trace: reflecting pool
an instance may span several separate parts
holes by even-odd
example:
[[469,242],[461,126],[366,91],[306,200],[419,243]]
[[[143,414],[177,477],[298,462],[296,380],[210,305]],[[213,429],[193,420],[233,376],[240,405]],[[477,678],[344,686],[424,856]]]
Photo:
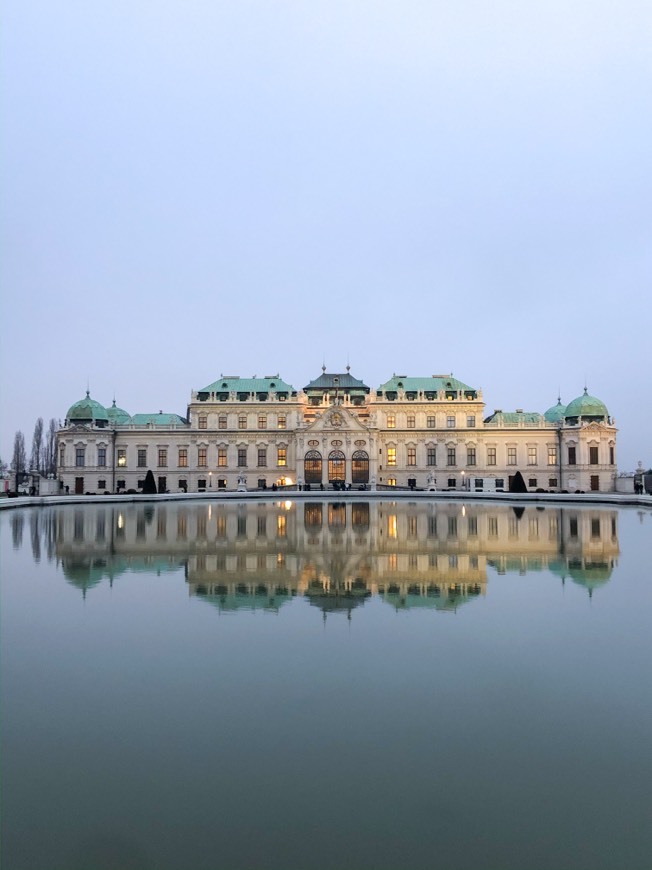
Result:
[[97,504],[5,511],[0,514],[2,634],[2,866],[10,870],[250,870],[383,870],[439,868],[450,870],[646,870],[650,866],[652,789],[651,592],[652,512],[466,502],[292,501]]

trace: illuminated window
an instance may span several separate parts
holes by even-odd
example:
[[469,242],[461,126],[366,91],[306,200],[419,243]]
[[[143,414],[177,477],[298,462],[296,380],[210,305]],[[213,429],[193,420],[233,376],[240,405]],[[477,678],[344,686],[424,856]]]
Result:
[[387,466],[396,466],[396,448],[392,447],[387,448]]
[[472,447],[467,447],[467,466],[476,466],[476,448]]
[[487,447],[487,466],[494,466],[497,464],[497,460],[496,447]]
[[198,447],[198,467],[207,467],[207,447]]
[[117,463],[118,467],[126,467],[127,463],[126,448],[118,448],[117,453]]
[[237,453],[237,467],[247,467],[247,448],[238,448]]
[[556,466],[558,459],[557,450],[557,446],[549,446],[547,450],[548,458],[548,466]]
[[179,448],[178,453],[178,467],[188,467],[188,453],[187,448]]
[[287,449],[283,447],[279,447],[277,450],[277,466],[281,467],[286,466],[287,462]]
[[416,447],[407,447],[407,466],[416,466],[417,462],[416,461]]
[[259,414],[261,415],[258,415],[258,428],[261,429],[266,429],[267,427],[267,415],[263,414]]
[[227,448],[218,448],[218,459],[217,463],[218,467],[227,467]]
[[201,429],[207,429],[207,416],[203,415],[198,417],[198,428]]
[[427,447],[427,466],[436,466],[436,447]]
[[98,459],[98,463],[97,463],[99,467],[106,467],[106,448],[102,447],[98,447],[98,451],[97,453]]
[[388,477],[387,484],[390,486],[396,486],[397,480],[396,482],[396,478],[390,477],[389,479]]
[[287,529],[287,517],[283,514],[279,514],[277,517],[277,537],[285,537]]
[[277,420],[277,428],[280,429],[286,429],[287,423],[287,418],[285,414],[279,414]]
[[228,429],[227,428],[228,423],[227,420],[227,416],[225,415],[220,415],[218,418],[218,428],[222,430]]
[[393,429],[396,425],[396,419],[395,414],[391,413],[393,414],[387,414],[387,428]]
[[408,415],[407,418],[407,428],[415,428],[416,422],[416,420],[415,415]]
[[507,465],[515,466],[517,463],[517,452],[516,447],[507,447]]
[[528,456],[527,465],[537,465],[537,448],[534,446],[529,446],[528,449]]
[[167,467],[167,448],[158,448],[158,467]]
[[238,420],[238,429],[243,430],[247,429],[247,416],[245,415],[239,415]]
[[427,428],[432,428],[432,429],[436,428],[436,417],[432,415],[427,417]]

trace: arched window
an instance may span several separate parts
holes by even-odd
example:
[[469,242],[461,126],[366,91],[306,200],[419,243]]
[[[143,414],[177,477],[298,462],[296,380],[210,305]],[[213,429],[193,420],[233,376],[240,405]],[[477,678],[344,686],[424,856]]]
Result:
[[328,476],[329,482],[345,480],[345,454],[339,450],[334,450],[329,454],[328,461]]
[[317,450],[311,450],[306,453],[304,460],[304,475],[305,483],[310,484],[320,484],[322,481],[322,456]]
[[367,452],[363,450],[358,450],[353,453],[352,460],[352,484],[365,484],[369,482],[369,457]]

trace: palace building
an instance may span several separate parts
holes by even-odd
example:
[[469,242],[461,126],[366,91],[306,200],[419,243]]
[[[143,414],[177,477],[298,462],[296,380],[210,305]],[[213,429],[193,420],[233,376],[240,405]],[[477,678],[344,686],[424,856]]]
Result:
[[140,491],[148,470],[152,470],[159,491],[264,490],[276,487],[380,489],[401,488],[489,491],[507,490],[513,476],[520,472],[529,491],[614,491],[616,470],[616,427],[604,403],[586,392],[564,406],[560,400],[544,413],[522,410],[486,412],[482,391],[446,374],[415,378],[396,374],[375,389],[352,376],[348,365],[344,374],[323,372],[299,391],[278,375],[248,378],[224,376],[192,394],[185,417],[172,413],[129,413],[113,404],[107,408],[87,395],[70,407],[58,435],[58,478],[71,494]]

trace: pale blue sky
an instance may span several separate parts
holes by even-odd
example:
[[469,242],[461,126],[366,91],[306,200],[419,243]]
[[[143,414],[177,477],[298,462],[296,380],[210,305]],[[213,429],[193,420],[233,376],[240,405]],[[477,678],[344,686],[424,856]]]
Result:
[[652,466],[649,327],[652,320],[652,4],[634,1],[452,2],[255,2],[12,0],[4,5],[2,40],[2,419],[0,455],[9,460],[15,428],[23,428],[29,450],[35,418],[62,417],[90,384],[92,397],[137,412],[164,410],[184,414],[190,393],[224,374],[280,374],[298,389],[318,374],[324,356],[329,370],[343,369],[349,356],[353,374],[375,387],[396,372],[410,376],[451,372],[484,391],[487,408],[541,410],[588,390],[606,402],[619,427],[619,465],[629,471],[639,459]]

